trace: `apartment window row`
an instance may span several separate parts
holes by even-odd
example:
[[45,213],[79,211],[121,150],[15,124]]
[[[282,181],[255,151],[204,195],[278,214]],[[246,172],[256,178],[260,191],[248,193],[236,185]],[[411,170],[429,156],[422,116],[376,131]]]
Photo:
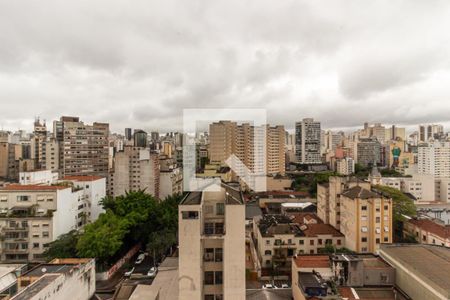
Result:
[[204,274],[204,284],[207,285],[219,285],[223,284],[223,272],[221,271],[205,271]]
[[204,233],[205,235],[224,234],[224,223],[220,222],[208,222],[204,224]]
[[205,262],[222,262],[223,260],[223,249],[221,248],[205,248],[204,259]]
[[223,296],[222,294],[218,294],[214,295],[212,294],[209,294],[205,295],[204,299],[207,300],[223,300]]

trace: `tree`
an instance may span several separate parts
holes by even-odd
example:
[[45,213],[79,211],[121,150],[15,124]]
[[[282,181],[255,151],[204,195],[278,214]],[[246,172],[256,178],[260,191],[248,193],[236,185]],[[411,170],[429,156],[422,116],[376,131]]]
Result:
[[416,215],[416,207],[412,199],[407,196],[402,192],[392,187],[376,185],[375,190],[379,191],[390,198],[392,198],[393,206],[393,218],[394,222],[400,222],[404,221],[405,216],[411,217]]
[[111,257],[115,255],[122,246],[124,241],[124,237],[127,232],[127,228],[129,225],[126,220],[122,219],[110,211],[100,215],[98,220],[96,222],[86,225],[84,232],[80,237],[77,243],[76,249],[79,257],[95,257],[101,262],[106,262]]
[[153,256],[154,262],[159,261],[166,251],[177,242],[176,231],[171,230],[167,229],[164,229],[160,231],[155,231],[151,233],[149,237],[149,241],[147,244],[147,249]]
[[61,235],[54,241],[50,243],[48,248],[44,251],[44,256],[49,260],[56,258],[72,258],[77,256],[76,246],[80,235],[75,229],[65,234]]

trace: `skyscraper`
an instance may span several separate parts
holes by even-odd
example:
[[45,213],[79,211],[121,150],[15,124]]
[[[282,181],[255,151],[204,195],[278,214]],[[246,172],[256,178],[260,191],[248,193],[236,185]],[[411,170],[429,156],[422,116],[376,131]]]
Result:
[[63,176],[76,175],[95,175],[107,178],[108,174],[108,146],[109,124],[105,123],[99,123],[95,122],[91,125],[87,125],[80,121],[78,117],[61,117],[60,121],[54,121],[54,131],[56,139],[60,142],[60,165]]
[[320,122],[315,121],[311,118],[306,118],[299,122],[296,123],[296,155],[298,163],[307,164],[317,164],[322,162],[321,155],[321,126]]

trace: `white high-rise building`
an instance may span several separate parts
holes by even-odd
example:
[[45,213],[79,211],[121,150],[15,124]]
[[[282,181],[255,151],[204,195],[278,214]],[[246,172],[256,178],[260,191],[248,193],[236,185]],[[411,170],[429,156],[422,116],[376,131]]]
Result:
[[298,162],[305,164],[316,164],[322,162],[321,155],[321,126],[320,122],[315,121],[311,118],[306,118],[299,122],[296,123],[296,157]]
[[450,142],[443,142],[436,141],[428,143],[419,145],[418,150],[418,174],[426,174],[433,175],[437,179],[441,179],[450,178]]

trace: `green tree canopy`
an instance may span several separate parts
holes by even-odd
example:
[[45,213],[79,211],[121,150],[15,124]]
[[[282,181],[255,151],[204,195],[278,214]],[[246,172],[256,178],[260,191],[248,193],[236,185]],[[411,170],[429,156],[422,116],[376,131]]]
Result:
[[77,230],[73,230],[69,232],[60,236],[54,241],[50,243],[48,248],[45,250],[44,255],[49,260],[56,258],[70,258],[77,257],[76,245],[79,238],[79,234]]
[[374,188],[379,191],[393,200],[393,219],[395,222],[404,221],[404,216],[416,216],[416,207],[413,200],[406,195],[402,192],[392,187],[378,185]]

